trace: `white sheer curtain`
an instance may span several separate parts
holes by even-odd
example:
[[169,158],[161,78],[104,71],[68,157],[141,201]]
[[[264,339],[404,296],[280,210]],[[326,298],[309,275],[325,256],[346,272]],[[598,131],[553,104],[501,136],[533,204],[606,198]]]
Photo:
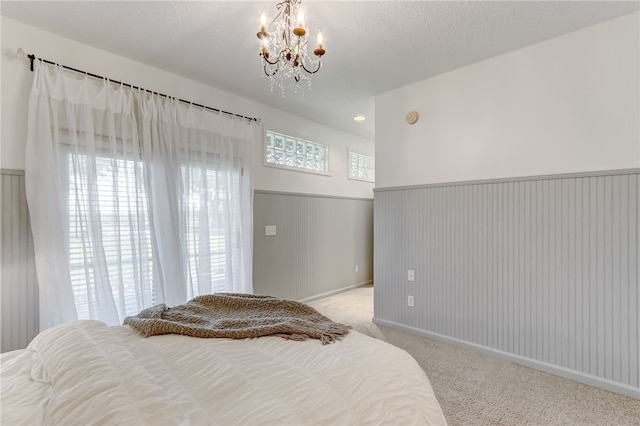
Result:
[[[241,121],[172,100],[150,95],[140,97],[142,154],[147,170],[149,192],[153,207],[151,215],[157,241],[160,268],[158,282],[167,298],[163,302],[171,305],[198,295],[224,291],[245,293],[252,291],[251,237],[252,233],[250,171],[252,143],[259,141],[259,131]],[[170,282],[185,281],[187,286],[171,286]]]
[[194,107],[64,71],[57,67],[37,63],[29,107],[25,176],[40,293],[40,329],[76,319],[97,319],[110,324],[120,324],[124,318],[156,303],[179,304],[196,295],[219,291],[251,292],[251,181],[249,172],[252,146],[259,146],[260,128]]

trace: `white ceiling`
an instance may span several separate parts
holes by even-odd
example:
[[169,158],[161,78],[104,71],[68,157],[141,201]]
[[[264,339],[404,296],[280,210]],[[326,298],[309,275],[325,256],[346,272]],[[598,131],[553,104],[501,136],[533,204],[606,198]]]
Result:
[[[276,0],[268,1],[153,1],[149,2],[79,1],[4,1],[0,4],[2,15],[48,31],[203,82],[257,101],[374,140],[374,97],[378,94],[504,53],[639,10],[639,1],[369,1],[302,1],[309,33],[323,32],[326,52],[321,71],[313,77],[312,87],[303,98],[291,92],[283,98],[279,91],[271,92],[268,79],[260,77],[257,33],[260,14],[264,11],[272,18],[275,14]],[[353,122],[353,115],[364,114],[368,119],[362,123]]]

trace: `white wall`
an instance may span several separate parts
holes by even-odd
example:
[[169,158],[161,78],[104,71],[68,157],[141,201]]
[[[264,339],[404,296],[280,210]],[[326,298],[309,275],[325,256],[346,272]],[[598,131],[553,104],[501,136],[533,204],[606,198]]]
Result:
[[[640,69],[639,65],[640,45],[639,29],[640,13],[636,12],[592,27],[512,52],[376,96],[376,187],[386,187],[495,178],[620,169],[640,167]],[[405,114],[412,109],[420,112],[420,120],[411,126],[404,121]]]
[[[374,154],[374,142],[370,141],[217,89],[207,85],[68,39],[49,33],[2,16],[1,21],[1,40],[2,52],[1,63],[2,123],[0,149],[0,168],[24,170],[24,149],[26,134],[26,117],[27,105],[33,73],[29,72],[28,61],[19,60],[16,55],[17,48],[22,47],[25,52],[57,62],[195,102],[244,115],[262,118],[264,128],[329,145],[331,154],[330,161],[331,177],[275,169],[262,166],[262,146],[257,147],[254,167],[255,189],[371,198],[373,184],[347,179],[347,148],[369,155]],[[256,63],[256,78],[259,78],[259,69]]]

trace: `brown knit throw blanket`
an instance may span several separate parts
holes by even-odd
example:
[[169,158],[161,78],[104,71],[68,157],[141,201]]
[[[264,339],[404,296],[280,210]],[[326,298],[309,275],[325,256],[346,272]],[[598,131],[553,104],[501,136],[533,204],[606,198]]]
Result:
[[350,326],[333,322],[309,306],[302,303],[273,297],[245,294],[221,293],[196,297],[185,304],[169,308],[163,303],[144,310],[137,315],[125,318],[124,323],[146,337],[163,334],[179,334],[204,338],[232,338],[241,339],[273,335],[293,340],[320,339],[324,345],[341,339],[349,333]]

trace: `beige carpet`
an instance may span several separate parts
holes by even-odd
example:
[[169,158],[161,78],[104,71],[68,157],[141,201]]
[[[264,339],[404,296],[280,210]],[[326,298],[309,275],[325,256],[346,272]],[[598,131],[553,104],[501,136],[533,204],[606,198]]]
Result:
[[373,286],[360,288],[309,303],[330,319],[351,325],[359,332],[381,339],[405,350],[413,356],[426,373],[450,425],[640,425],[640,401],[529,368],[444,343],[408,334],[401,331],[373,324]]

